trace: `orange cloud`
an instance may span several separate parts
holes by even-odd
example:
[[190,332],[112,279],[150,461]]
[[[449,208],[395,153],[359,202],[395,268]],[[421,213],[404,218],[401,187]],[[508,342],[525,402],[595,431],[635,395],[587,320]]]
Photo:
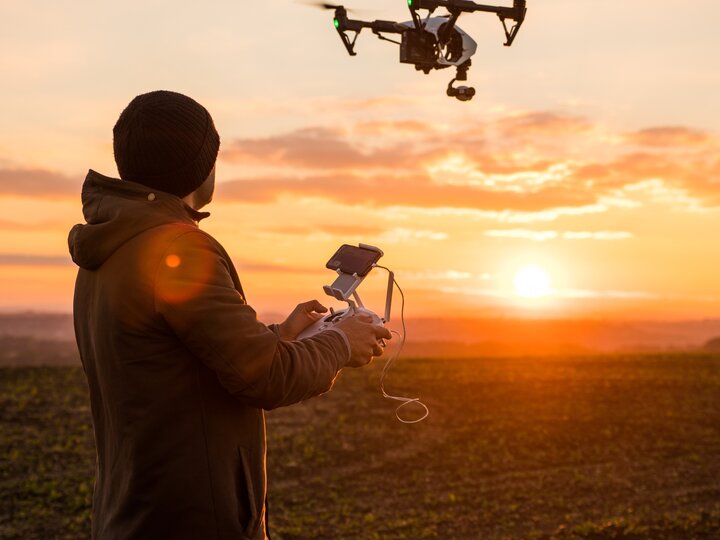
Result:
[[35,255],[24,254],[0,253],[0,266],[67,266],[72,264],[72,261],[69,256],[57,256]]
[[560,239],[567,240],[625,240],[633,237],[632,234],[626,231],[568,231],[546,230],[514,229],[491,229],[485,231],[484,235],[489,237],[498,238],[508,238],[530,240],[541,242]]
[[353,133],[361,135],[371,135],[404,134],[410,134],[427,133],[433,131],[432,127],[426,123],[413,120],[406,120],[402,121],[369,121],[356,124],[353,128]]
[[297,197],[317,197],[348,205],[436,207],[446,207],[497,210],[537,211],[551,208],[569,206],[581,206],[593,203],[597,197],[590,192],[562,186],[555,186],[528,192],[500,191],[465,185],[451,185],[435,183],[428,175],[401,176],[385,175],[362,176],[358,175],[325,175],[300,178],[269,178],[246,179],[224,182],[218,185],[218,200],[232,200],[251,203],[269,203],[286,196]]
[[505,136],[514,137],[519,137],[543,135],[571,135],[590,130],[592,126],[591,122],[582,117],[539,111],[541,112],[530,112],[518,115],[508,116],[497,121],[497,126]]
[[55,221],[22,222],[0,219],[0,229],[5,230],[28,231],[50,231],[67,226],[67,222]]
[[643,153],[631,153],[623,155],[612,161],[604,163],[592,163],[579,167],[574,175],[578,181],[591,181],[595,187],[601,186],[606,187],[618,187],[653,178],[678,178],[684,175],[684,165],[670,157],[659,154],[647,152]]
[[71,195],[79,197],[82,180],[73,180],[66,176],[59,173],[42,169],[21,168],[11,169],[0,169],[0,195],[26,196],[47,198],[64,197]]
[[617,189],[648,181],[660,180],[667,186],[685,191],[688,195],[699,199],[702,204],[713,207],[720,204],[720,153],[712,150],[693,156],[677,157],[663,152],[651,153],[647,152],[625,154],[610,162],[584,165],[574,172],[571,180],[578,185],[585,183],[600,194],[605,190]]
[[[695,198],[704,206],[720,205],[720,153],[712,135],[684,126],[653,127],[628,134],[597,136],[600,129],[586,118],[540,110],[486,121],[469,120],[452,128],[411,120],[364,120],[344,129],[314,126],[264,137],[237,139],[224,143],[220,157],[229,163],[251,165],[253,177],[219,181],[217,202],[223,199],[263,204],[283,198],[320,197],[343,205],[394,206],[532,212],[597,205],[629,187],[645,182],[661,182],[667,189],[685,193],[684,199]],[[79,197],[82,175],[75,179],[46,169],[0,169],[0,195],[36,197]],[[574,148],[588,148],[579,157],[567,146],[570,138]],[[603,159],[593,158],[593,148],[597,146]],[[606,140],[614,137],[620,144],[608,146]]]
[[274,233],[284,235],[291,235],[306,236],[312,234],[322,233],[337,236],[372,236],[382,234],[386,229],[382,227],[377,227],[357,225],[350,226],[339,223],[333,223],[333,225],[308,227],[304,226],[290,226],[274,227],[265,229],[265,232]]
[[[451,131],[418,122],[363,122],[345,131],[320,127],[304,129],[260,139],[246,139],[233,142],[223,155],[226,160],[272,166],[267,175],[221,183],[219,190],[221,196],[248,202],[267,203],[286,197],[318,197],[349,205],[437,207],[534,212],[561,208],[576,208],[596,204],[618,195],[616,191],[643,182],[660,180],[670,189],[679,189],[711,206],[718,202],[716,179],[720,164],[720,156],[712,146],[698,146],[694,153],[670,154],[661,143],[682,145],[703,136],[689,128],[652,128],[637,133],[637,140],[654,141],[645,151],[638,152],[633,138],[626,137],[612,158],[600,161],[567,157],[566,134],[582,143],[592,142],[594,127],[586,118],[544,112],[537,112],[502,118],[493,123],[473,123]],[[528,145],[528,138],[543,142],[541,151],[537,145]],[[491,137],[486,134],[493,125],[500,134]],[[402,145],[392,135],[402,131]]]
[[243,259],[233,260],[234,264],[240,273],[253,273],[266,274],[270,273],[283,274],[291,274],[296,275],[300,274],[307,275],[315,275],[324,273],[324,268],[310,267],[304,267],[296,265],[284,264],[263,263],[259,262],[250,262]]
[[702,131],[689,128],[682,126],[664,126],[644,129],[626,135],[624,139],[631,143],[645,146],[656,147],[679,147],[692,146],[705,143],[711,140],[709,135]]
[[222,150],[222,159],[232,162],[241,162],[266,164],[270,163],[291,166],[298,166],[310,169],[329,169],[342,170],[364,168],[393,167],[403,167],[408,165],[408,158],[412,155],[402,148],[383,148],[376,150],[363,150],[361,146],[350,141],[340,130],[320,127],[308,127],[285,134],[259,138],[252,138],[235,140]]
[[[491,147],[485,135],[485,126],[480,124],[445,132],[419,122],[363,122],[346,131],[324,127],[308,127],[287,133],[260,138],[237,139],[222,147],[221,159],[233,163],[287,167],[293,169],[349,171],[389,170],[414,172],[423,171],[425,166],[453,154],[462,154],[472,161],[485,172],[506,174],[523,170],[528,164],[519,164]],[[541,159],[529,165],[536,167],[547,167],[551,162]],[[399,141],[391,136],[400,132],[404,134]]]

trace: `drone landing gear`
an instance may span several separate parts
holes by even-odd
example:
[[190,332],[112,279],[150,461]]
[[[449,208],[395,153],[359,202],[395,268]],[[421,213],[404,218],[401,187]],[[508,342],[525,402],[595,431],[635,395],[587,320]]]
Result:
[[454,87],[453,84],[457,81],[467,81],[467,72],[471,64],[471,60],[469,59],[458,67],[457,65],[457,70],[456,77],[449,82],[447,89],[447,95],[450,97],[454,97],[460,101],[468,101],[472,99],[476,92],[473,87],[465,86],[458,86]]

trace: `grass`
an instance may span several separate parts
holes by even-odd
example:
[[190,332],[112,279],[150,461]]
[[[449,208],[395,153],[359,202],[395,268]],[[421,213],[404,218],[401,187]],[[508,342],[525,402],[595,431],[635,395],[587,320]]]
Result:
[[[363,370],[345,370],[330,393],[297,406],[268,412],[268,464],[271,531],[275,539],[337,538],[534,539],[710,540],[720,538],[720,355],[689,355],[457,360],[400,360],[388,379],[388,391],[422,397],[432,411],[426,422],[407,426],[394,420],[394,404],[378,395],[379,363]],[[0,538],[87,538],[89,529],[89,508],[94,466],[94,450],[84,375],[78,368],[0,368]]]

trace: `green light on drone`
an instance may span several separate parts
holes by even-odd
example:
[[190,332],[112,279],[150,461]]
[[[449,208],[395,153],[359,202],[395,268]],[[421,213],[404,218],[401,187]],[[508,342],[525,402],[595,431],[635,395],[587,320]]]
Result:
[[[339,20],[336,17],[333,22],[336,29],[339,28],[340,24]],[[411,1],[413,0],[408,0]]]
[[408,6],[412,7],[413,3],[413,0],[407,0]]

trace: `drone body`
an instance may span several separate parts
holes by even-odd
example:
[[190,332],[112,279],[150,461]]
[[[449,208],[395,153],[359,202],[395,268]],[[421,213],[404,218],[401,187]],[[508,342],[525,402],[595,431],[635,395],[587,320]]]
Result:
[[430,50],[427,57],[432,59],[432,69],[441,69],[452,66],[459,66],[465,63],[476,52],[477,44],[469,35],[457,26],[453,27],[450,35],[450,39],[446,46],[441,48],[439,44],[442,37],[442,31],[448,23],[448,17],[439,16],[424,19],[423,24],[423,31],[419,33],[415,32],[415,25],[414,21],[399,23],[408,29],[402,34],[406,36],[405,43],[401,42],[401,62],[418,65],[416,61],[422,64],[424,57],[414,58],[417,53],[413,43],[413,37],[431,35],[429,41],[431,49],[437,48],[437,54],[434,54],[434,50]]
[[[344,6],[320,4],[324,9],[335,9],[334,25],[350,55],[355,56],[355,42],[362,29],[368,28],[381,39],[395,43],[400,45],[400,62],[414,65],[416,69],[427,74],[432,70],[456,67],[457,73],[447,86],[447,95],[465,101],[471,100],[475,93],[474,88],[465,86],[454,87],[453,82],[467,80],[467,72],[471,64],[471,56],[476,52],[477,44],[468,34],[455,25],[460,14],[480,11],[494,13],[501,19],[506,35],[506,47],[511,45],[524,19],[526,11],[526,0],[514,0],[512,7],[497,6],[478,4],[470,0],[406,0],[413,20],[401,23],[381,20],[365,21],[350,19]],[[448,10],[446,15],[432,17],[433,12],[440,7]],[[385,34],[400,34],[402,40],[396,41],[385,36]],[[418,10],[427,10],[427,16],[422,19]],[[508,19],[516,23],[510,28],[505,24]],[[351,40],[348,32],[355,32]]]

